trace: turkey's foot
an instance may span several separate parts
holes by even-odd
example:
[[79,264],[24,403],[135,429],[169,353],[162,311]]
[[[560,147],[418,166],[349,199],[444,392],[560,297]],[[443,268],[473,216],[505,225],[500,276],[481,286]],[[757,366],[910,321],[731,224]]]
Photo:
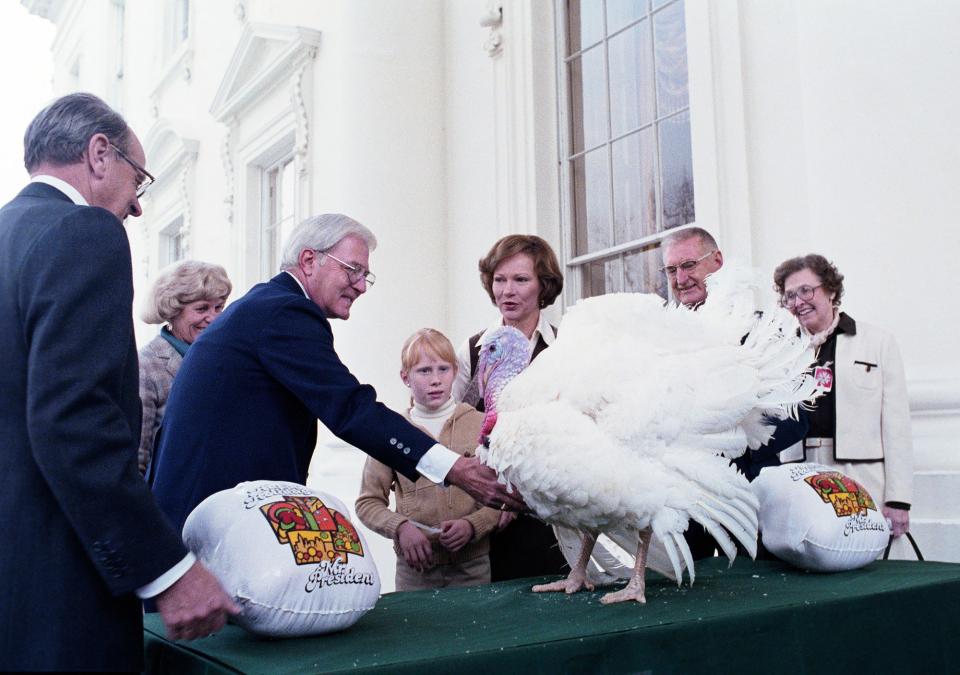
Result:
[[645,583],[643,577],[632,577],[626,587],[618,591],[609,593],[603,596],[600,601],[603,604],[609,604],[628,601],[635,601],[641,603],[645,603]]
[[573,569],[566,579],[546,584],[534,585],[531,590],[536,593],[545,592],[564,592],[567,594],[572,594],[577,592],[584,588],[589,591],[594,591],[594,585],[587,580],[585,573],[578,573]]

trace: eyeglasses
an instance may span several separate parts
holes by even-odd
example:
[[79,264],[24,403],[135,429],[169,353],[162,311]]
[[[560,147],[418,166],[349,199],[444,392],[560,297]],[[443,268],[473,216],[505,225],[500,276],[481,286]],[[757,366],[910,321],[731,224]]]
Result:
[[798,298],[803,301],[807,301],[811,300],[816,289],[821,287],[823,285],[821,284],[814,286],[804,285],[799,287],[796,291],[787,291],[782,296],[781,302],[783,306],[788,307],[794,306]]
[[110,145],[117,153],[124,160],[135,169],[138,180],[136,195],[137,199],[141,198],[149,187],[157,180],[143,167],[129,157],[117,146],[112,143]]
[[348,278],[351,284],[357,284],[362,278],[368,286],[373,286],[376,280],[376,275],[371,272],[360,267],[345,262],[323,250],[315,249],[316,252],[321,253],[332,259],[340,265],[347,273]]
[[677,265],[666,265],[660,268],[660,272],[664,272],[671,277],[676,276],[678,269],[682,269],[684,272],[689,273],[695,269],[699,263],[717,251],[713,250],[694,260],[687,260],[682,262]]

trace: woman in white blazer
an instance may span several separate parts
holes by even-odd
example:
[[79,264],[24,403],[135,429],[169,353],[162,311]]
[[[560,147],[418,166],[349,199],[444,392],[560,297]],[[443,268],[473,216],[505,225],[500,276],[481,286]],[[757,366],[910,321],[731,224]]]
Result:
[[818,349],[815,373],[826,391],[809,414],[810,428],[804,441],[780,453],[781,462],[808,461],[835,467],[864,486],[890,523],[893,535],[897,538],[909,530],[909,511],[912,498],[913,466],[911,426],[903,365],[896,343],[891,335],[871,325],[856,321],[839,309],[843,288],[843,276],[832,263],[821,255],[811,254],[786,260],[774,272],[775,286],[781,297],[781,303],[797,317],[804,332],[811,334]]

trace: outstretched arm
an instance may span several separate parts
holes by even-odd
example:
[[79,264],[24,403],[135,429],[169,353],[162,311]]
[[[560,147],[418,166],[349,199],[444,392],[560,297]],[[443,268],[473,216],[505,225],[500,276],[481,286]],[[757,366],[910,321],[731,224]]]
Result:
[[527,507],[521,496],[515,492],[508,492],[507,487],[499,481],[498,474],[490,468],[482,464],[477,457],[461,457],[454,464],[447,475],[446,481],[459,487],[475,498],[480,503],[493,508],[516,511],[525,511]]

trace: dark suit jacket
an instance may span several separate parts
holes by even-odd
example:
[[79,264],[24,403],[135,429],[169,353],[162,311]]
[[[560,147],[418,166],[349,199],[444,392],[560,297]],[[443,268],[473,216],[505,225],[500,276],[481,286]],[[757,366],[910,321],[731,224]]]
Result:
[[318,419],[340,438],[415,481],[417,477],[416,465],[435,440],[380,403],[372,386],[360,384],[336,355],[330,323],[289,274],[282,273],[265,283],[258,284],[213,322],[190,348],[173,383],[150,478],[159,504],[176,527],[180,528],[193,508],[210,495],[244,481],[274,480],[304,483],[316,440]]
[[50,185],[32,183],[0,211],[0,477],[0,510],[5,516],[0,535],[0,670],[142,669],[142,608],[133,591],[159,577],[187,554],[181,542],[160,513],[138,471],[136,453],[140,424],[137,357],[132,324],[132,275],[127,235],[116,217],[104,209],[78,206]]

